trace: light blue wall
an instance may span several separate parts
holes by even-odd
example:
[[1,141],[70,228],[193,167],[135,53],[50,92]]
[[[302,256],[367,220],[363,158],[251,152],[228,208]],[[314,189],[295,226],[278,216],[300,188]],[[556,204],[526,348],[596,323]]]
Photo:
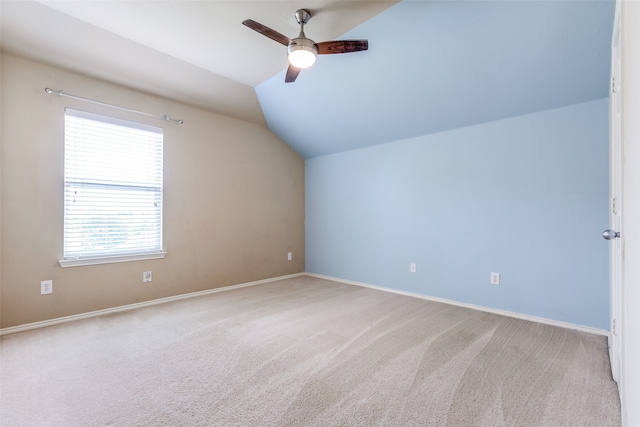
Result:
[[[599,235],[608,225],[608,103],[605,99],[553,110],[306,160],[306,268],[309,272],[591,327],[609,330],[608,243]],[[490,272],[501,272],[501,286],[489,284]],[[410,262],[417,263],[417,273],[409,273]]]

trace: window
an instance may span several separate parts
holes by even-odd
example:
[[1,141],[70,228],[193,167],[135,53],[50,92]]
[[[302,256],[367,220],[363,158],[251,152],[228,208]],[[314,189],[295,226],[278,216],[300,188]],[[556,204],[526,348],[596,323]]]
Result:
[[62,267],[99,263],[163,257],[162,246],[162,193],[163,129],[115,119],[70,109],[65,110],[64,211],[64,260],[59,261]]

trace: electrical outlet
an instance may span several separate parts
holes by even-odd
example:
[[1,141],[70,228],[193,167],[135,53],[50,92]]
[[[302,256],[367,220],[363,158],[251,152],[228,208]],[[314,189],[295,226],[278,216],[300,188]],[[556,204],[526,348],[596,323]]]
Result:
[[45,281],[41,281],[41,295],[50,294],[52,294],[52,280],[43,280]]
[[492,272],[491,271],[490,279],[490,283],[493,285],[500,285],[500,273]]
[[144,272],[143,273],[143,282],[151,282],[152,280],[152,272],[150,271],[146,271]]
[[416,273],[417,269],[416,271],[416,263],[410,263],[410,272],[412,273]]
[[291,261],[292,259],[292,252],[288,252],[287,257],[288,261]]

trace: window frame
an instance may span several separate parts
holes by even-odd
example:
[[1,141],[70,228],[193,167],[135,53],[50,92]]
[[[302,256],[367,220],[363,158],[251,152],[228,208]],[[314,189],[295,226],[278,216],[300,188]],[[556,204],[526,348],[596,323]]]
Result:
[[[65,157],[63,167],[63,191],[66,195],[68,182],[67,177],[67,162],[66,158],[67,152],[67,114],[73,116],[104,123],[133,129],[153,131],[162,135],[160,150],[160,189],[159,232],[159,249],[135,251],[128,251],[82,256],[64,257],[58,261],[61,268],[92,265],[165,258],[163,230],[164,226],[164,179],[163,175],[164,151],[164,132],[163,128],[129,120],[121,119],[71,108],[65,108],[64,123],[64,135],[63,140]],[[67,205],[65,200],[63,216],[63,253],[66,252]],[[118,184],[107,184],[104,188],[115,188]]]

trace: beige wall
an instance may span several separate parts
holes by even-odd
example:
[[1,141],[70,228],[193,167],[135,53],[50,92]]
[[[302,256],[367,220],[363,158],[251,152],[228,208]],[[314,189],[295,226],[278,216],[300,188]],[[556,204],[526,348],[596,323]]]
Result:
[[[2,113],[1,120],[1,249],[0,328],[8,327],[187,293],[285,275],[304,271],[304,161],[266,128],[223,116],[12,56],[2,55],[1,74]],[[63,218],[63,124],[65,106],[164,127],[164,248],[168,253],[165,259],[61,269],[57,262],[62,256]],[[181,126],[71,99],[45,94],[45,87],[134,109],[183,119],[185,123]],[[53,279],[53,294],[40,296],[40,280]],[[142,271],[153,271],[152,283],[142,283]],[[286,261],[288,251],[293,252],[293,261]]]

